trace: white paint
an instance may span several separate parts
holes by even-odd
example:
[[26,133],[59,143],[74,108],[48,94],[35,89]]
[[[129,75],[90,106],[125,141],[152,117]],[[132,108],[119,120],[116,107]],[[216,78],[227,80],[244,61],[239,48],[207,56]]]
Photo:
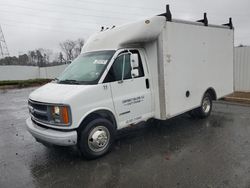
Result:
[[41,140],[45,140],[50,143],[57,145],[64,146],[69,146],[76,145],[77,143],[77,131],[64,132],[50,129],[43,128],[39,127],[32,122],[31,118],[28,118],[26,121],[28,131],[35,137]]
[[[145,77],[134,78],[125,80],[124,79],[123,83],[117,82],[112,82],[109,84],[111,88],[112,92],[113,101],[118,119],[117,119],[119,123],[119,128],[122,128],[127,126],[128,124],[137,123],[142,120],[147,119],[152,116],[152,112],[151,89],[147,89],[146,86],[145,81],[148,77],[148,75],[146,71],[145,72]],[[140,119],[136,118],[140,117]]]
[[250,46],[246,47],[235,47],[234,62],[234,87],[235,91],[248,92],[250,92]]
[[82,50],[82,52],[96,51],[101,50],[115,50],[121,48],[127,47],[131,45],[132,46],[139,43],[145,43],[156,40],[158,36],[161,32],[166,22],[166,18],[164,17],[158,17],[156,16],[151,18],[140,21],[122,25],[114,28],[97,33],[94,35],[90,37],[90,38],[84,46]]
[[47,79],[51,79],[55,78],[60,75],[63,71],[67,66],[67,65],[54,66],[50,67],[45,67],[39,68],[41,67],[27,66],[16,66],[12,65],[14,66],[0,66],[0,80],[20,80],[37,79],[42,78]]
[[[63,84],[49,83],[39,88],[30,94],[29,99],[36,101],[47,103],[58,104],[67,104],[71,107],[72,121],[72,125],[69,127],[61,127],[61,129],[70,129],[77,128],[80,124],[84,117],[86,117],[90,113],[99,109],[103,110],[107,110],[114,114],[116,119],[117,119],[113,104],[110,86],[106,84],[88,85],[75,85]],[[45,126],[52,127],[57,127],[59,126],[47,125]],[[107,85],[107,89],[104,89],[103,85]]]
[[[77,85],[50,83],[38,89],[32,93],[29,98],[35,101],[46,103],[70,105],[72,117],[72,125],[68,127],[60,127],[60,129],[71,129],[78,128],[86,116],[98,110],[106,110],[113,114],[117,123],[117,129],[123,128],[131,124],[151,118],[164,119],[171,118],[201,105],[201,101],[205,92],[209,88],[213,88],[217,95],[217,99],[233,92],[233,42],[234,32],[227,27],[215,26],[211,26],[206,27],[200,23],[192,22],[184,22],[179,20],[167,23],[164,17],[154,17],[146,21],[138,22],[126,25],[102,32],[92,37],[87,43],[83,49],[82,53],[101,50],[117,50],[107,66],[97,85]],[[125,80],[119,80],[108,83],[103,83],[107,74],[113,63],[119,55],[120,52],[137,48],[141,56],[145,77],[133,78]],[[146,90],[146,79],[149,79],[149,83],[150,88]],[[190,92],[190,97],[186,97],[186,91]],[[54,127],[48,122],[45,126]]]
[[[150,59],[148,62],[149,70],[153,73],[149,76],[152,77],[151,81],[154,88],[152,95],[154,95],[154,100],[155,117],[161,119],[170,118],[184,112],[199,106],[205,91],[209,88],[213,88],[216,92],[218,99],[233,92],[233,57],[234,31],[225,26],[209,24],[206,28],[202,23],[179,20],[174,19],[173,22],[166,22],[165,17],[154,17],[133,23],[127,24],[95,34],[88,41],[81,53],[102,50],[115,50],[134,47],[139,48],[144,48],[147,52],[146,57]],[[188,90],[192,95],[188,98],[185,95]],[[155,46],[151,46],[155,43]]]
[[[228,28],[207,27],[198,25],[186,24],[171,22],[167,22],[167,24],[163,39],[163,46],[164,76],[163,76],[166,101],[161,102],[165,104],[166,112],[166,118],[172,117],[190,110],[201,105],[200,104],[204,94],[207,89],[212,88],[215,90],[218,99],[233,92],[233,55],[234,47],[233,45],[234,31]],[[190,91],[190,97],[186,97],[186,92]]]

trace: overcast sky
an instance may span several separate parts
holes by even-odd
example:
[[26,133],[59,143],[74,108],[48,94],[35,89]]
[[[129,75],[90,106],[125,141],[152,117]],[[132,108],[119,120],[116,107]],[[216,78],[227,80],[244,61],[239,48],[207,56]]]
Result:
[[233,21],[235,28],[235,45],[243,44],[250,45],[250,0],[198,0],[170,0],[168,1],[162,0],[88,0],[0,0],[0,24],[4,33],[7,44],[11,55],[17,55],[34,49],[41,48],[51,49],[55,51],[59,50],[59,43],[67,39],[73,39],[82,38],[87,39],[93,33],[99,30],[101,26],[108,26],[117,25],[149,17],[161,13],[165,12],[165,4],[170,4],[173,18],[183,19],[195,21],[202,18],[204,12],[208,13],[209,23],[218,24],[222,24],[228,22],[228,17],[233,17]]

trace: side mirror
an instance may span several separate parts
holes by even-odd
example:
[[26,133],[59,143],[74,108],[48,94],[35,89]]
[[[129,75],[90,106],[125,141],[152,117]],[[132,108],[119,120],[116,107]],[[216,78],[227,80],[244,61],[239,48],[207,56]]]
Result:
[[138,54],[131,54],[130,58],[130,62],[132,70],[139,67],[139,59]]
[[137,69],[133,69],[132,71],[131,69],[131,74],[132,78],[135,78],[139,76],[139,70]]

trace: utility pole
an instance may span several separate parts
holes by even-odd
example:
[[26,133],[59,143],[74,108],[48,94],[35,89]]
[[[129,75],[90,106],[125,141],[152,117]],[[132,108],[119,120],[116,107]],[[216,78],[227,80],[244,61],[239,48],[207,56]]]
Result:
[[3,32],[1,28],[1,24],[0,26],[0,59],[3,58],[8,57],[9,56],[9,52],[7,46],[7,44],[5,40]]

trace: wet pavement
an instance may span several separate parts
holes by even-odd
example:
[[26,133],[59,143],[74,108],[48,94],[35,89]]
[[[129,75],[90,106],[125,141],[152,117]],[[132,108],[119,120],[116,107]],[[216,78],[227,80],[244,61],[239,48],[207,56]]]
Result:
[[68,148],[56,147],[48,148],[39,143],[26,131],[25,120],[28,116],[27,103],[27,96],[34,88],[16,90],[0,90],[0,188],[25,187],[94,187],[186,187],[203,187],[207,188],[222,187],[250,187],[250,106],[242,106],[221,102],[215,104],[211,116],[206,120],[192,119],[186,114],[167,121],[156,121],[120,132],[119,137],[114,146],[112,152],[102,158],[92,161],[83,160],[75,148]]

